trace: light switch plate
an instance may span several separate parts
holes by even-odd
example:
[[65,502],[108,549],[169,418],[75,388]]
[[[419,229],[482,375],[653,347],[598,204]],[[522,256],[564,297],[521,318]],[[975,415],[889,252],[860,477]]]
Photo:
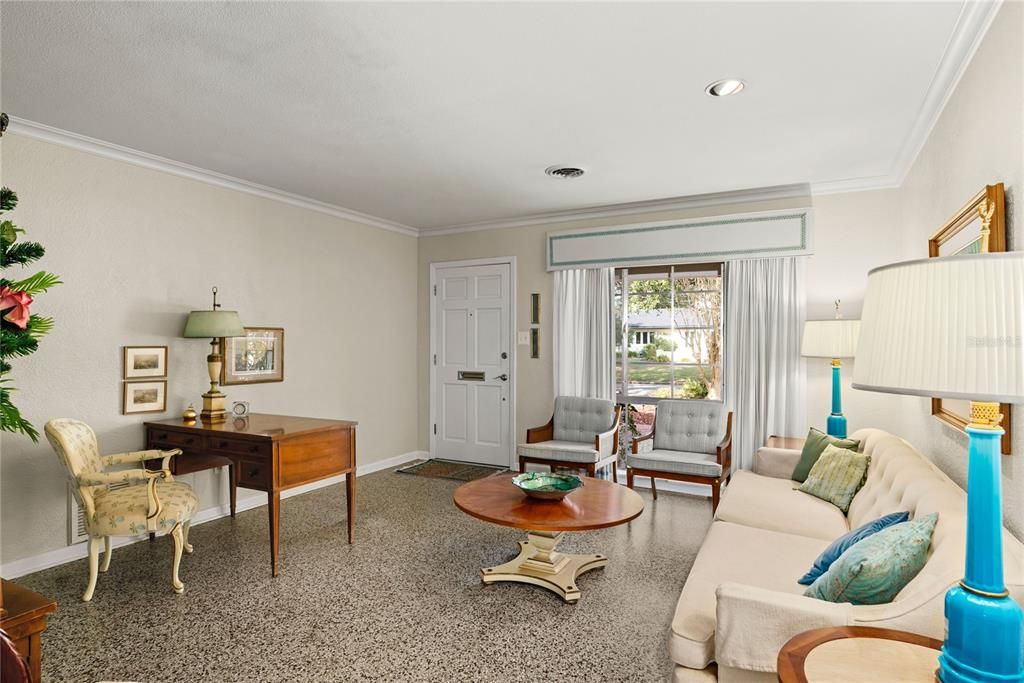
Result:
[[517,331],[517,341],[518,345],[530,345],[530,340],[529,331]]

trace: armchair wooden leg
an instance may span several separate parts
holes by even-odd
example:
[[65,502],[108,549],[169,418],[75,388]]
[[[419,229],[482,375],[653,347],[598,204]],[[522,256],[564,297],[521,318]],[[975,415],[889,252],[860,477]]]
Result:
[[172,574],[171,578],[174,591],[179,594],[184,591],[184,585],[179,578],[179,567],[183,549],[184,543],[182,526],[179,522],[173,529],[171,533],[174,541],[174,555],[172,567]]
[[632,469],[627,467],[626,473],[627,475],[627,487],[634,490],[634,475]]
[[102,564],[100,567],[100,572],[107,572],[110,566],[112,550],[111,547],[111,537],[107,535],[104,539],[104,555]]
[[656,486],[655,479],[652,475],[650,478],[650,482],[652,491],[653,499],[657,501],[657,491]]
[[712,512],[714,513],[717,509],[720,499],[720,482],[716,481],[717,482],[711,484],[712,492]]
[[98,572],[101,537],[94,537],[90,536],[88,541],[89,563],[89,579],[86,591],[83,595],[82,600],[87,602],[92,599],[97,580]]
[[523,458],[520,457],[518,461],[519,465],[518,464],[520,473],[521,472],[525,472],[525,464]]
[[618,483],[617,468],[617,462],[613,462],[611,465],[612,473],[612,478],[614,483]]
[[193,546],[189,542],[190,520],[186,520],[183,524],[183,548],[185,553],[189,554],[193,554]]

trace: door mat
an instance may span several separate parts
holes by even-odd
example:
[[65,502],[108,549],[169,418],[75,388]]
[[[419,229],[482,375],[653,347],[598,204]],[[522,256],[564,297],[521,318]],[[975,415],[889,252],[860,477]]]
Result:
[[463,481],[469,481],[482,478],[508,469],[504,468],[436,459],[430,459],[414,463],[398,469],[397,472],[435,478],[442,478]]

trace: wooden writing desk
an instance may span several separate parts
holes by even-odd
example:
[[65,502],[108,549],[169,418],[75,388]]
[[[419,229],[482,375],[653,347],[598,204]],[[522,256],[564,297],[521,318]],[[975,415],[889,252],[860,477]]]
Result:
[[184,452],[171,460],[171,473],[178,475],[225,466],[229,467],[231,516],[235,515],[237,486],[268,492],[268,501],[272,575],[278,576],[279,524],[280,498],[281,491],[345,473],[348,523],[348,542],[353,543],[355,506],[356,422],[263,414],[252,414],[245,418],[231,418],[220,424],[208,424],[198,420],[191,422],[176,419],[145,423],[147,449],[180,449]]
[[9,635],[20,655],[27,660],[32,683],[41,683],[41,635],[47,626],[48,615],[57,609],[56,602],[15,583],[7,580],[2,580],[3,607],[6,611],[0,619],[0,627]]

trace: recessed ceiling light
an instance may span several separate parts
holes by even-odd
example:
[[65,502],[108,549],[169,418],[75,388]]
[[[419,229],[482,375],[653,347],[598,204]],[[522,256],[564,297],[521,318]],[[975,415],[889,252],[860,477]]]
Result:
[[738,79],[730,78],[716,81],[712,83],[705,88],[705,92],[709,95],[715,97],[723,97],[737,94],[744,89],[745,83]]
[[545,173],[550,176],[565,179],[569,179],[581,177],[585,172],[582,168],[576,167],[555,165],[545,169]]

